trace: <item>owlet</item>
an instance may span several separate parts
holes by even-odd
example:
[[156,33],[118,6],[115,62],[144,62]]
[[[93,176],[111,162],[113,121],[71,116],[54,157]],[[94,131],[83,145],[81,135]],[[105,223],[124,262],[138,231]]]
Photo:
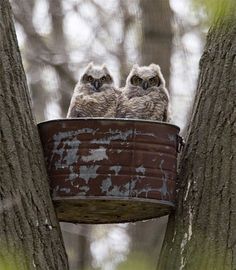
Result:
[[114,86],[113,79],[108,69],[105,65],[100,66],[96,66],[91,62],[86,68],[84,72],[79,81],[75,87],[68,112],[67,118],[86,117],[114,117],[117,98],[120,92]]
[[165,81],[160,69],[159,65],[152,64],[148,66],[142,66],[134,65],[127,78],[125,87],[124,87],[120,98],[118,104],[116,112],[116,118],[131,118],[153,120],[169,122],[169,95],[168,91],[165,86]]

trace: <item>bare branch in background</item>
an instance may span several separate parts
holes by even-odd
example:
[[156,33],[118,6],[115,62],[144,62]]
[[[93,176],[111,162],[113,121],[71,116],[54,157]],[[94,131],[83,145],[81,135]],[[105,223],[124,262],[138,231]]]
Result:
[[[33,20],[32,16],[34,7],[31,3],[32,1],[19,0],[14,2],[13,8],[16,20],[23,28],[27,38],[27,44],[28,48],[25,52],[26,59],[31,67],[32,65],[34,70],[37,64],[38,70],[38,77],[40,78],[41,69],[47,65],[48,65],[54,68],[58,75],[58,84],[60,87],[59,92],[61,96],[60,101],[62,102],[61,106],[62,115],[65,115],[69,105],[70,97],[76,81],[68,66],[67,57],[65,47],[65,41],[64,36],[60,35],[63,33],[62,24],[63,19],[60,1],[52,0],[51,5],[55,5],[56,9],[52,16],[52,41],[50,45],[50,38],[49,41],[38,34],[33,25]],[[30,84],[36,116],[38,120],[42,120],[46,117],[42,113],[42,108],[45,109],[47,102],[51,100],[39,79],[37,82],[37,89],[34,88],[35,83],[30,83]],[[30,78],[32,77],[31,68],[28,69]],[[39,95],[38,89],[41,88],[41,95]],[[41,109],[37,107],[41,105]],[[44,95],[44,100],[41,99]]]

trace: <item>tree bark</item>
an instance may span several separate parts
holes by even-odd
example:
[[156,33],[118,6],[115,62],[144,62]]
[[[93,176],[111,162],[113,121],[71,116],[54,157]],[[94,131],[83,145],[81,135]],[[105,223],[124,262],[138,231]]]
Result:
[[171,25],[172,11],[169,4],[169,0],[141,0],[140,2],[142,13],[142,44],[141,48],[142,62],[143,65],[148,65],[152,63],[160,64],[162,71],[168,86],[169,85],[170,71],[170,64],[172,44],[173,34]]
[[188,131],[186,146],[180,161],[179,182],[179,188],[176,211],[170,217],[159,263],[158,269],[186,269],[190,270],[201,269],[236,269],[236,194],[236,168],[235,164],[236,152],[236,46],[236,10],[234,1],[231,1],[232,5],[225,16],[221,16],[216,20],[209,32],[205,49],[200,62],[200,72],[196,97],[193,110],[193,114]]
[[52,204],[49,192],[47,175],[45,170],[44,161],[36,125],[32,115],[25,75],[22,64],[12,19],[12,13],[8,0],[0,0],[0,108],[1,112],[0,119],[0,200],[0,268],[3,269],[22,269],[48,269],[63,270],[68,269],[67,258],[65,252],[59,227]]

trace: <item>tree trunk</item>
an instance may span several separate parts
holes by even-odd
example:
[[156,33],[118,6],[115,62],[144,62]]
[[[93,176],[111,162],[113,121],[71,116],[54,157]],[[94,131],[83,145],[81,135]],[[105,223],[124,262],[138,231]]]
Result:
[[200,72],[198,86],[192,118],[189,128],[186,146],[180,162],[179,187],[176,212],[170,216],[158,269],[189,269],[207,269],[211,270],[236,269],[236,194],[236,168],[235,164],[236,152],[236,38],[236,18],[235,3],[231,0],[232,6],[227,16],[220,16],[215,22],[208,35],[206,47],[200,62]]
[[165,78],[168,86],[169,85],[170,71],[170,64],[172,44],[172,40],[173,36],[171,24],[172,12],[168,0],[141,0],[140,2],[142,13],[142,44],[141,48],[142,62],[143,65],[148,65],[152,63],[155,63],[160,65]]
[[0,268],[3,269],[22,269],[48,269],[63,270],[68,269],[67,260],[58,224],[51,201],[48,184],[40,142],[36,126],[34,122],[31,110],[25,76],[19,51],[12,19],[12,13],[8,0],[0,0],[0,108],[1,112],[0,119],[0,178],[0,197],[1,201],[0,210]]

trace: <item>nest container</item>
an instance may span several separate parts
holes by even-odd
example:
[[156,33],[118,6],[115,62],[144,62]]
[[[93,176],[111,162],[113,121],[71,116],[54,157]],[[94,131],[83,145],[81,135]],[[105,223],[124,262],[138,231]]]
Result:
[[79,118],[77,119],[63,119],[44,122],[38,125],[40,135],[43,147],[47,170],[49,177],[53,200],[59,220],[67,222],[80,223],[111,223],[130,222],[158,217],[168,214],[174,208],[175,196],[176,167],[179,142],[178,138],[179,128],[173,125],[155,121],[95,118]]

